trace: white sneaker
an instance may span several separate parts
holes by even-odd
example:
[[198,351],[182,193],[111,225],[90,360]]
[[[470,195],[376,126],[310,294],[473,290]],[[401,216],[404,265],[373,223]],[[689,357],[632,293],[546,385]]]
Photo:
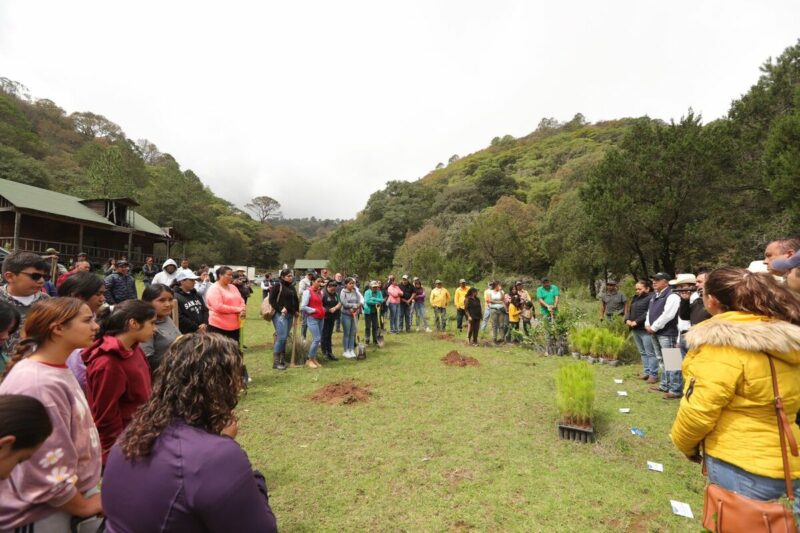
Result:
[[343,357],[348,358],[346,359],[351,359],[356,357],[355,353],[352,351],[347,351],[343,353]]

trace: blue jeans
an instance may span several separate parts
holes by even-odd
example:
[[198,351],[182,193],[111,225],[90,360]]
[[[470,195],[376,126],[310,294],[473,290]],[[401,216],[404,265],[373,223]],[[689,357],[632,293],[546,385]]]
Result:
[[288,314],[276,313],[273,318],[273,323],[276,333],[276,338],[273,350],[275,354],[283,353],[288,335],[293,323],[293,317]]
[[[682,394],[683,382],[682,373],[680,370],[676,371],[667,371],[663,370],[659,388],[665,392],[670,392],[676,394]],[[663,335],[653,335],[653,345],[657,358],[663,367],[663,361],[662,348],[677,348],[677,336]]]
[[315,360],[318,347],[320,346],[322,325],[323,320],[315,318],[311,316],[307,316],[306,318],[308,330],[311,332],[312,340],[309,350],[308,357]]
[[482,330],[481,331],[485,332],[490,320],[491,309],[490,309],[489,305],[486,305],[486,306],[480,328]]
[[343,351],[347,352],[354,350],[357,324],[352,314],[343,311],[341,315],[341,321],[343,332]]
[[[786,494],[786,484],[783,478],[770,478],[750,473],[734,465],[707,455],[706,462],[709,481],[729,490],[734,491],[746,497],[763,501],[778,498]],[[800,480],[793,479],[794,503],[793,511],[796,521],[800,515]]]
[[390,332],[394,333],[398,333],[400,328],[400,304],[389,303],[390,321]]
[[412,312],[412,306],[405,303],[401,303],[400,308],[401,317],[400,330],[402,330],[405,325],[405,332],[411,332]]
[[634,341],[641,356],[645,375],[658,378],[658,359],[655,354],[652,336],[643,329],[632,329],[632,334]]
[[413,305],[414,311],[417,318],[417,327],[421,327],[426,330],[429,328],[426,316],[425,309],[425,301],[421,302],[415,302]]

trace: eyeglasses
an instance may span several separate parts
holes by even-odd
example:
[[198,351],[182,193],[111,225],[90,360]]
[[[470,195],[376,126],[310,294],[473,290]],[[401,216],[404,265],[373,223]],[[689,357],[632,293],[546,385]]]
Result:
[[18,274],[24,274],[28,276],[31,280],[35,281],[39,281],[43,279],[47,280],[51,279],[49,275],[37,272],[32,273],[23,271]]

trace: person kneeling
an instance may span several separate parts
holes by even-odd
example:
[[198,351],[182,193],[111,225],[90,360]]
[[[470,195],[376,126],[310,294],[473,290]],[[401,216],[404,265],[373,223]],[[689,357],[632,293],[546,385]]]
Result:
[[166,353],[156,376],[151,399],[140,409],[109,455],[103,482],[103,502],[108,532],[195,531],[224,532],[277,532],[276,519],[270,507],[264,476],[253,470],[245,453],[234,440],[238,430],[234,409],[238,402],[242,383],[242,363],[236,342],[216,333],[197,333],[183,336],[176,340]]

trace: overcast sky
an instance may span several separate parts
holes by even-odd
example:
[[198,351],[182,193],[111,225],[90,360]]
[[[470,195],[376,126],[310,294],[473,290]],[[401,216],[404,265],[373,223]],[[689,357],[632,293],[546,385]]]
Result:
[[487,146],[493,136],[528,134],[545,115],[564,121],[581,111],[589,121],[646,115],[663,119],[678,118],[691,107],[708,121],[726,114],[730,103],[756,82],[762,62],[778,55],[800,37],[800,1],[545,1],[367,1],[243,2],[157,1],[118,2],[1,0],[0,5],[0,75],[26,84],[34,97],[49,98],[68,111],[93,111],[117,122],[131,139],[147,138],[196,173],[218,195],[241,206],[252,196],[269,195],[279,200],[287,217],[353,218],[371,194],[392,179],[415,180],[454,154],[465,155]]

